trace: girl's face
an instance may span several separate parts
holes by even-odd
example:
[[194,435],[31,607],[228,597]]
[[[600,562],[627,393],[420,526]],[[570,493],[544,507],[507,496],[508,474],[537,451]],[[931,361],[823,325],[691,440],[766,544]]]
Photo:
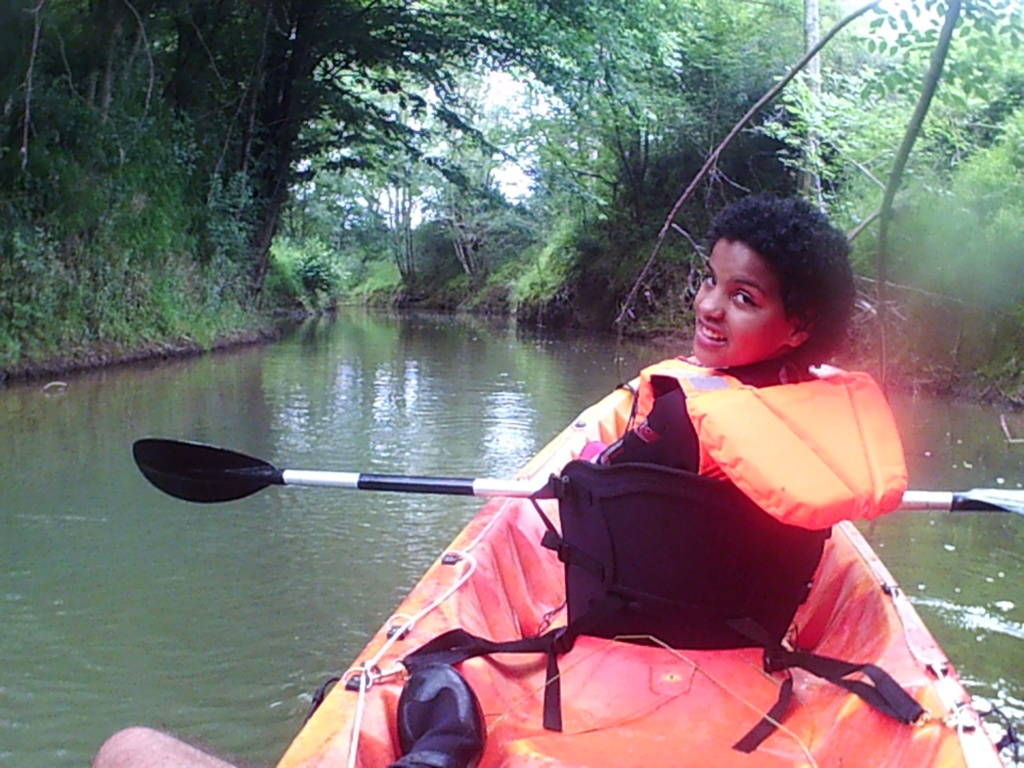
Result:
[[808,332],[799,329],[799,319],[786,317],[778,279],[759,254],[743,242],[720,239],[714,246],[707,267],[707,272],[695,300],[696,323],[692,354],[704,367],[725,368],[750,364],[777,357],[801,345],[808,337]]

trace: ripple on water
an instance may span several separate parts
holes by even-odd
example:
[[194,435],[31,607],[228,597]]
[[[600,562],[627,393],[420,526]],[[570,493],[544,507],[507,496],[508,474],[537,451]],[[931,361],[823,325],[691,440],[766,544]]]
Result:
[[911,598],[914,605],[927,607],[941,616],[948,624],[972,631],[990,632],[1024,640],[1024,623],[1011,620],[1002,614],[1014,607],[1013,601],[998,601],[990,607],[977,605],[963,605],[940,598],[915,596]]

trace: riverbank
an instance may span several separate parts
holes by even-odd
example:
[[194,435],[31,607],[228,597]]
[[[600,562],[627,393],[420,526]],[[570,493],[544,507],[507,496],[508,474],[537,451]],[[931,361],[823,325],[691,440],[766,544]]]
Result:
[[128,347],[117,344],[102,344],[84,348],[70,353],[39,360],[29,360],[0,369],[0,386],[37,381],[110,367],[190,357],[253,344],[269,343],[280,339],[286,327],[286,322],[258,328],[237,331],[216,338],[208,344],[202,344],[195,340],[185,337],[155,341],[148,341],[136,347]]

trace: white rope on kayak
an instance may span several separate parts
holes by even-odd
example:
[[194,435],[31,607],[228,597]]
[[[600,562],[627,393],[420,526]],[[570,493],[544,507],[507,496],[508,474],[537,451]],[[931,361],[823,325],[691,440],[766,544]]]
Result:
[[365,710],[365,695],[367,688],[367,680],[368,676],[365,672],[359,675],[360,681],[355,714],[353,720],[352,733],[350,739],[349,755],[347,764],[348,768],[355,768],[360,730]]
[[467,553],[470,552],[477,547],[489,532],[505,514],[512,505],[510,499],[504,502],[487,523],[471,541],[471,542],[459,551]]
[[[373,656],[357,666],[350,669],[342,678],[342,685],[355,674],[360,678],[358,696],[349,745],[348,768],[355,768],[363,719],[365,714],[366,693],[373,684],[383,678],[389,677],[399,671],[395,668],[382,673],[379,664],[398,640],[407,636],[421,619],[444,603],[468,581],[477,568],[477,560],[471,553],[513,505],[507,499],[496,511],[488,522],[468,544],[459,549],[451,549],[444,552],[440,559],[467,565],[455,582],[439,596],[411,617],[399,614],[394,615],[385,623],[387,639]],[[401,667],[400,663],[396,662],[396,667]]]
[[[471,553],[514,505],[512,498],[506,498],[473,539],[460,549],[447,550],[442,556],[442,560],[455,558],[455,562],[460,562],[468,564],[457,580],[441,595],[411,617],[393,615],[385,625],[386,640],[376,654],[359,665],[352,668],[341,677],[343,686],[354,673],[360,678],[357,702],[349,745],[348,768],[355,768],[362,722],[365,714],[366,691],[376,682],[395,673],[395,668],[382,673],[378,664],[398,640],[407,636],[414,628],[418,621],[444,603],[467,582],[477,568],[477,561]],[[599,407],[595,405],[582,412],[568,429],[539,452],[527,466],[525,473],[529,476],[531,467],[544,465],[550,456],[574,443],[580,444],[590,420],[588,416],[590,410]],[[578,455],[577,451],[571,451],[572,455]]]
[[[442,560],[447,560],[450,564],[461,563],[466,565],[457,579],[439,596],[411,617],[400,615],[392,616],[387,623],[386,640],[375,654],[361,664],[349,670],[342,678],[342,685],[355,673],[359,678],[358,696],[349,745],[348,768],[355,768],[362,722],[365,714],[366,692],[375,682],[398,673],[404,668],[397,660],[393,668],[385,672],[381,671],[379,664],[397,642],[407,636],[421,619],[442,604],[467,582],[477,567],[477,559],[466,550],[448,550],[442,554]],[[394,623],[394,619],[402,619],[400,623]]]
[[385,623],[387,639],[374,656],[348,671],[342,678],[343,684],[354,674],[358,674],[360,678],[358,697],[349,745],[348,768],[355,768],[363,719],[365,714],[365,699],[367,691],[376,680],[393,675],[396,670],[381,671],[378,664],[398,640],[407,636],[421,619],[445,602],[467,582],[477,568],[477,560],[471,553],[486,537],[489,532],[499,523],[513,506],[513,499],[504,500],[487,522],[470,542],[461,548],[447,550],[441,555],[441,560],[451,559],[468,564],[457,580],[441,595],[411,617],[395,614]]

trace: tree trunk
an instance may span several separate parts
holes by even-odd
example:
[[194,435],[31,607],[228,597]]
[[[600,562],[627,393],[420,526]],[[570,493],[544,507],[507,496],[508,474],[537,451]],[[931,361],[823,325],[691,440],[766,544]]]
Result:
[[254,198],[257,202],[258,223],[251,241],[252,263],[250,291],[258,304],[269,263],[269,249],[278,226],[281,212],[288,199],[295,145],[302,127],[315,106],[305,96],[317,63],[315,52],[318,23],[323,12],[323,0],[271,0],[271,10],[276,21],[269,40],[267,57],[257,111],[257,132],[252,145],[254,173]]
[[389,229],[393,234],[393,257],[403,282],[408,287],[412,287],[416,280],[412,217],[413,207],[413,196],[407,186],[399,185],[387,190]]
[[887,377],[887,348],[886,287],[888,267],[888,236],[893,213],[894,198],[901,184],[903,174],[913,146],[919,134],[941,77],[953,33],[961,11],[961,0],[950,0],[941,32],[922,86],[922,91],[891,170],[879,214],[879,238],[876,275],[876,300],[878,316],[878,334],[880,361],[880,381],[884,388]]
[[117,50],[123,27],[123,18],[119,15],[108,28],[106,53],[100,82],[99,105],[103,121],[108,119],[109,111],[113,96],[114,78],[117,55]]
[[[820,7],[819,0],[804,0],[804,16],[805,50],[810,51],[815,49],[820,41]],[[816,114],[819,109],[822,85],[821,64],[820,54],[815,53],[808,62],[805,71],[806,79],[812,102],[812,114]],[[820,176],[814,169],[805,169],[800,176],[800,190],[802,194],[815,202],[819,207],[823,207],[822,193]],[[816,166],[818,157],[819,136],[813,124],[809,129],[806,139],[806,155]]]

